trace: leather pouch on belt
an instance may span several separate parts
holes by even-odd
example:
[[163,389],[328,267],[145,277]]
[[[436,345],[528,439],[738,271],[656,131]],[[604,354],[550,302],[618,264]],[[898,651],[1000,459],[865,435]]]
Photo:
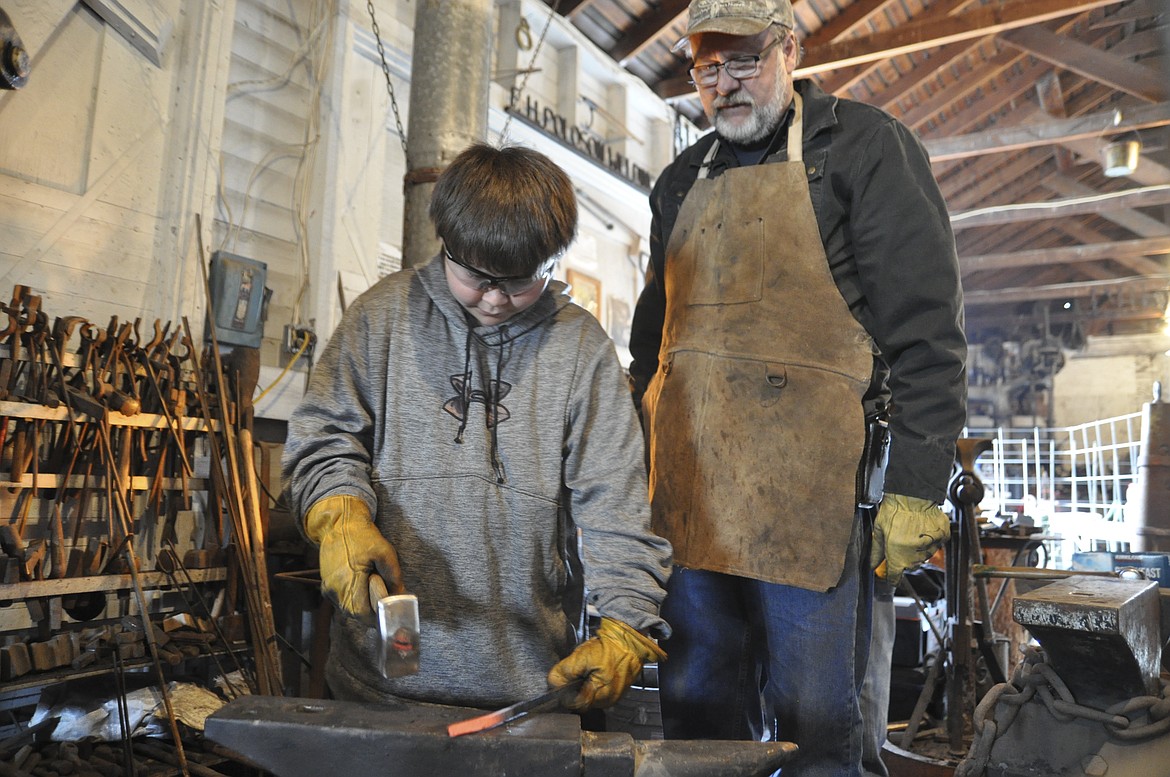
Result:
[[865,442],[857,476],[857,500],[860,507],[869,508],[876,507],[882,500],[884,493],[884,481],[890,446],[890,435],[888,423],[883,414],[874,413],[866,416],[866,433]]

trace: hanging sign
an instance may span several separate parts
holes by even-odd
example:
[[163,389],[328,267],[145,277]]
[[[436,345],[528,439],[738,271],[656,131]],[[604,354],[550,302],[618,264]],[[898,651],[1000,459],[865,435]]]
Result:
[[529,126],[547,135],[580,154],[594,163],[648,193],[653,183],[650,173],[595,135],[584,131],[549,107],[543,107],[531,97],[525,97],[523,105],[517,104],[514,95],[513,104],[504,109]]

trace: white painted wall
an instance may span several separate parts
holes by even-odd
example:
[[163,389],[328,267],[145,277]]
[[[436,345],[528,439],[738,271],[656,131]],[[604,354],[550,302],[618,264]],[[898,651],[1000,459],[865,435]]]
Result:
[[[310,326],[324,341],[335,328],[343,306],[393,267],[401,248],[404,156],[365,0],[219,0],[215,3],[141,0],[131,6],[148,9],[164,40],[158,65],[85,5],[74,0],[8,0],[3,4],[32,55],[32,73],[26,89],[0,95],[0,296],[17,283],[33,287],[50,316],[82,315],[104,325],[111,316],[190,323],[200,336],[205,305],[201,267],[213,251],[221,250],[266,262],[272,295],[261,355],[264,388],[289,360],[280,350],[285,324]],[[668,106],[541,2],[508,0],[497,7],[497,63],[490,98],[490,139],[536,147],[561,164],[576,184],[582,202],[580,236],[557,270],[562,279],[571,269],[600,284],[599,319],[622,339],[639,288],[650,216],[645,192],[536,129],[508,117],[512,86],[581,125],[653,175],[671,158],[675,116]],[[407,125],[414,2],[377,0],[373,3],[402,126]],[[281,418],[298,398],[306,365],[300,363],[257,410]],[[522,19],[533,45],[525,51],[515,44]]]
[[103,324],[111,317],[175,320],[186,314],[199,323],[202,310],[195,236],[195,213],[210,211],[209,162],[218,155],[218,127],[212,118],[216,103],[205,98],[221,89],[224,81],[222,19],[232,13],[235,2],[183,3],[178,0],[144,0],[133,7],[149,11],[165,41],[158,66],[85,4],[70,0],[9,0],[3,5],[31,55],[30,82],[21,90],[0,92],[0,292],[7,300],[11,286],[23,283],[42,296],[42,309],[52,316],[81,315]]
[[1170,348],[1170,337],[1164,335],[1118,336],[1104,338],[1091,338],[1084,353],[1066,354],[1066,365],[1054,378],[1055,421],[1058,427],[1072,426],[1140,411],[1143,404],[1151,401],[1155,383],[1162,382],[1164,402],[1170,400],[1170,357],[1165,354]]

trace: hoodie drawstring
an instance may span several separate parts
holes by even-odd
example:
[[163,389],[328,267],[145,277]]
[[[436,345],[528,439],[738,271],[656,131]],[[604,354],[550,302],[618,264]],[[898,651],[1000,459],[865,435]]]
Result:
[[494,379],[489,381],[492,406],[487,414],[487,423],[490,433],[491,457],[497,483],[502,484],[507,483],[503,465],[498,455],[498,439],[500,387],[500,383],[502,376],[502,367],[504,344],[507,340],[507,326],[502,326],[501,331],[501,341],[497,355],[496,375]]
[[[491,462],[497,484],[503,484],[507,482],[505,469],[498,452],[498,434],[497,429],[501,414],[501,379],[504,345],[507,341],[507,327],[501,327],[501,341],[497,352],[496,377],[487,379],[484,389],[486,426],[489,431]],[[474,334],[469,327],[465,344],[465,358],[460,401],[462,405],[460,416],[460,424],[454,442],[462,445],[474,394],[471,385],[471,354]]]
[[463,444],[463,436],[466,426],[469,412],[471,395],[470,378],[470,367],[472,340],[473,334],[470,326],[467,331],[467,336],[465,342],[465,360],[463,372],[463,380],[461,401],[463,406],[460,419],[460,424],[454,442],[458,444]]

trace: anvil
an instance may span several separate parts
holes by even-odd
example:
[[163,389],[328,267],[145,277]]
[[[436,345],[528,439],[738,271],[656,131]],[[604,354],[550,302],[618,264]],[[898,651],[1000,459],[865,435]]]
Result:
[[483,712],[465,707],[398,702],[382,704],[258,696],[235,699],[206,720],[205,736],[279,777],[319,777],[326,774],[361,774],[365,777],[426,774],[430,777],[497,777],[501,774],[540,777],[766,777],[778,769],[796,753],[796,745],[788,742],[636,740],[627,733],[582,731],[578,716],[558,713],[537,714],[483,733],[451,738],[446,725]]

